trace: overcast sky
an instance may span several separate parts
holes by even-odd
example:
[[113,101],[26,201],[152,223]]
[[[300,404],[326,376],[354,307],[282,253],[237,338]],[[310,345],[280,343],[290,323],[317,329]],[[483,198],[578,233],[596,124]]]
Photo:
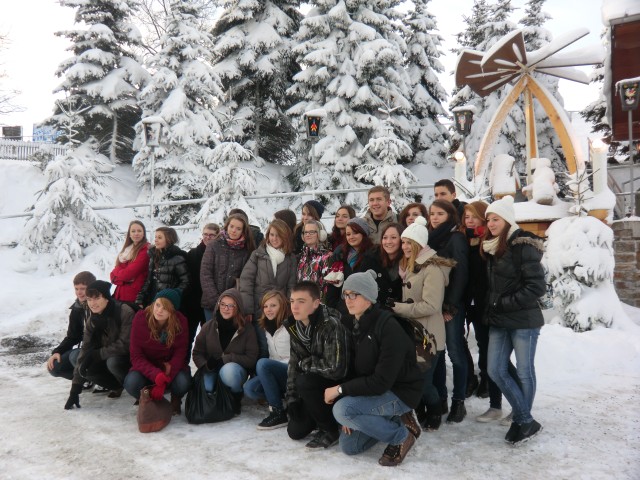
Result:
[[[69,57],[68,40],[54,36],[55,31],[73,28],[74,9],[60,6],[57,0],[19,0],[15,1],[4,1],[0,21],[0,32],[7,35],[11,42],[6,50],[0,53],[0,62],[7,77],[0,80],[2,88],[15,88],[22,92],[16,102],[26,108],[24,112],[0,117],[0,124],[11,125],[22,125],[26,136],[30,134],[32,125],[51,115],[54,99],[51,92],[61,81],[54,74],[60,62]],[[576,2],[565,0],[548,0],[544,8],[553,18],[545,26],[555,36],[578,27],[588,27],[591,33],[575,44],[575,48],[584,47],[599,42],[599,37],[603,28],[601,18],[601,0],[583,0]],[[445,58],[441,58],[447,70],[441,77],[441,81],[448,92],[453,88],[453,82],[451,72],[455,66],[455,55],[449,51],[455,44],[455,34],[464,29],[462,16],[471,14],[472,0],[432,0],[428,8],[436,17],[440,33],[445,39]],[[596,88],[562,80],[560,86],[567,110],[579,110],[597,98]],[[515,0],[511,3],[518,9],[512,20],[517,21],[524,13],[525,0]]]

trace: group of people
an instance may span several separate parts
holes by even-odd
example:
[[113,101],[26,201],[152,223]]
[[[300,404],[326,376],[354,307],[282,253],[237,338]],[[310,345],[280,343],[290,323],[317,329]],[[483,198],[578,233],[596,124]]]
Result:
[[[153,245],[149,245],[143,223],[132,221],[108,283],[84,271],[74,277],[76,300],[70,310],[68,333],[46,364],[51,374],[71,379],[72,386],[65,408],[80,407],[79,394],[86,388],[104,389],[114,399],[125,390],[137,400],[143,387],[151,386],[151,398],[160,399],[169,392],[174,413],[180,415],[183,396],[192,388],[190,360],[203,372],[205,390],[212,392],[219,381],[232,392],[234,412],[240,415],[243,396],[268,404],[269,412],[257,429],[286,428],[291,439],[302,439],[315,432],[306,447],[319,450],[338,444],[346,454],[357,454],[382,441],[388,445],[378,463],[387,467],[401,463],[422,431],[437,431],[445,414],[447,423],[460,423],[466,416],[465,399],[474,394],[489,399],[489,409],[475,419],[480,422],[500,421],[510,427],[504,439],[514,445],[534,437],[543,428],[531,415],[536,386],[534,362],[538,334],[544,322],[537,299],[545,293],[541,239],[518,228],[511,196],[488,203],[458,201],[452,181],[442,180],[435,184],[435,199],[430,206],[411,202],[396,216],[386,187],[374,187],[368,191],[368,209],[361,218],[349,204],[338,207],[330,233],[321,221],[325,207],[316,199],[303,204],[300,222],[293,210],[278,210],[263,235],[242,210],[231,210],[223,226],[205,224],[200,244],[186,253],[180,249],[174,228],[156,228]],[[434,336],[436,348],[429,366],[418,365],[415,342],[402,325],[405,317],[419,322]],[[471,324],[478,344],[480,379],[476,375],[465,336]],[[453,366],[451,403],[446,385],[445,350]],[[502,415],[502,395],[512,407],[511,415]]]

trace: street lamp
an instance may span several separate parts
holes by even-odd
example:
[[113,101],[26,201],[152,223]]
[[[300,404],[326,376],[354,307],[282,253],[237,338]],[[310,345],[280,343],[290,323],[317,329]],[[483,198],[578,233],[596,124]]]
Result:
[[160,146],[160,142],[163,125],[167,124],[161,116],[152,116],[142,119],[143,135],[144,147],[149,147],[151,151],[150,174],[150,230],[153,231],[154,225],[154,200],[155,178],[155,166],[156,148]]
[[461,135],[463,139],[462,148],[462,153],[466,156],[466,136],[469,135],[473,121],[473,117],[477,110],[473,105],[464,105],[453,108],[452,111],[454,118],[454,122],[457,133]]
[[630,210],[632,215],[636,215],[635,208],[634,165],[633,138],[632,126],[633,126],[632,114],[633,110],[637,109],[640,101],[640,92],[639,87],[640,81],[640,77],[629,79],[625,79],[621,80],[616,83],[616,89],[620,95],[622,111],[628,111],[628,134],[630,165]]

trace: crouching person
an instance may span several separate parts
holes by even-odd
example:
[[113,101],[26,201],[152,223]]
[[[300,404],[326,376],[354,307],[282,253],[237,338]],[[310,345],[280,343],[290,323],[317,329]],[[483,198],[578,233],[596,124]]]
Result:
[[79,397],[85,379],[105,388],[111,391],[109,398],[116,398],[120,396],[124,379],[130,367],[129,347],[132,319],[135,312],[128,306],[113,299],[110,292],[111,284],[105,281],[98,280],[88,285],[86,294],[88,307],[91,311],[91,315],[85,326],[82,347],[74,371],[70,395],[65,405],[65,409],[72,409],[74,405],[80,409]]
[[178,289],[164,289],[157,293],[152,304],[143,310],[138,311],[134,318],[131,332],[130,351],[132,367],[124,380],[124,387],[130,395],[139,400],[141,390],[148,385],[155,384],[150,393],[153,400],[160,400],[168,388],[171,393],[171,403],[174,415],[181,414],[181,400],[191,387],[191,378],[187,358],[189,335],[189,328],[187,318],[177,310],[180,306],[181,294]]
[[74,348],[82,342],[84,330],[84,326],[91,313],[87,304],[86,297],[87,286],[97,280],[91,272],[84,271],[77,274],[73,280],[74,288],[76,296],[76,300],[70,308],[67,333],[65,337],[59,345],[53,351],[46,364],[50,374],[55,377],[62,377],[72,381],[74,370],[80,350],[80,348]]
[[342,396],[333,407],[333,414],[342,427],[340,438],[340,447],[345,454],[354,455],[365,451],[380,441],[388,444],[378,464],[385,466],[395,466],[401,463],[422,431],[414,418],[413,411],[420,401],[424,379],[417,365],[415,345],[390,312],[381,309],[376,304],[378,289],[376,281],[377,275],[372,269],[366,272],[353,274],[344,282],[342,294],[349,313],[355,317],[353,324],[354,362],[354,377],[344,383],[325,389],[325,402],[331,404]]
[[314,282],[302,281],[293,287],[290,298],[292,315],[283,323],[290,334],[290,357],[288,367],[286,401],[289,420],[287,428],[290,438],[296,440],[304,438],[317,428],[317,434],[305,445],[309,449],[325,449],[337,444],[339,437],[339,426],[332,414],[331,405],[326,404],[323,397],[325,389],[341,381],[346,377],[350,358],[350,335],[340,320],[340,313],[320,303],[320,289]]
[[234,402],[234,414],[241,414],[241,401],[243,394],[243,385],[247,380],[249,372],[255,368],[259,352],[255,329],[251,323],[246,321],[240,292],[236,289],[228,289],[219,297],[213,313],[213,318],[207,321],[202,327],[196,338],[193,350],[193,360],[197,368],[205,368],[204,381],[205,391],[214,392],[215,383],[218,379],[231,390]]

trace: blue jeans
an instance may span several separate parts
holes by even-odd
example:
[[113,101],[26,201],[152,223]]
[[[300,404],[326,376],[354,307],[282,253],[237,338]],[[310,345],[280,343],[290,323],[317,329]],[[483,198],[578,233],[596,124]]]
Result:
[[248,377],[248,373],[243,367],[238,364],[233,362],[230,362],[223,365],[219,372],[206,372],[204,375],[204,384],[206,392],[213,392],[216,379],[219,376],[222,382],[234,393],[239,393],[243,391],[243,385],[246,381]]
[[243,388],[246,396],[254,400],[265,398],[270,406],[282,409],[283,407],[282,399],[286,391],[287,372],[288,364],[267,358],[262,358],[258,360],[256,367],[257,376],[250,379],[245,383]]
[[401,415],[412,410],[390,390],[381,395],[375,396],[347,396],[340,399],[333,407],[333,414],[338,423],[351,429],[351,434],[345,434],[341,429],[339,443],[343,452],[348,455],[353,455],[361,453],[372,447],[379,441],[389,444],[396,445],[402,444],[406,439],[409,432],[400,419]]
[[55,377],[62,377],[72,381],[73,377],[73,373],[81,348],[74,348],[60,355],[60,362],[54,361],[53,365],[53,369],[48,372]]
[[[146,386],[154,384],[154,380],[148,378],[140,372],[136,370],[131,370],[125,377],[123,386],[128,393],[134,398],[139,399],[141,390]],[[177,397],[181,398],[191,389],[192,381],[190,374],[182,370],[174,377],[172,382],[167,387],[171,394]]]
[[[445,322],[446,340],[446,348],[453,367],[453,390],[452,399],[464,401],[466,397],[467,377],[468,369],[465,348],[465,311],[463,306],[458,306],[458,310],[455,316],[449,321]],[[443,355],[438,362],[434,376],[434,383],[438,389],[441,398],[447,398],[446,375],[446,362]]]
[[444,350],[438,350],[432,360],[431,367],[425,373],[425,377],[422,396],[422,402],[427,406],[439,405],[440,397],[438,390],[433,383],[434,373],[438,364],[444,357]]
[[[534,362],[538,336],[541,328],[523,329],[508,329],[491,327],[489,335],[488,360],[488,372],[490,376],[501,390],[513,409],[513,421],[521,425],[532,421],[531,411],[536,389],[536,379]],[[520,381],[520,386],[509,373],[509,365],[512,352],[515,352],[517,375]]]

